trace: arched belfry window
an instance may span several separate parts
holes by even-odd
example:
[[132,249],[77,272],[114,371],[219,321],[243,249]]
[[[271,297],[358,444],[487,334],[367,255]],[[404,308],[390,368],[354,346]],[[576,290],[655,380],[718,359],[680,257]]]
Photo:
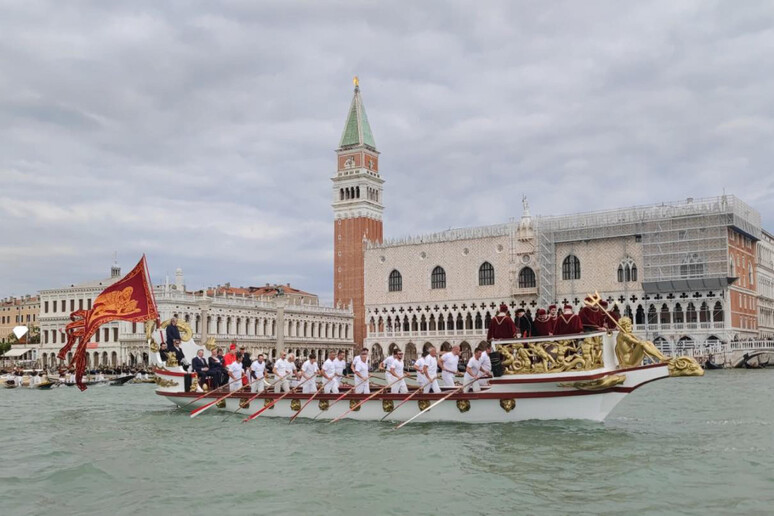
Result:
[[479,269],[479,285],[484,286],[495,285],[495,272],[492,264],[488,262],[484,262]]
[[536,288],[536,277],[534,272],[532,268],[528,267],[523,267],[520,271],[518,275],[518,288],[522,289],[525,288]]
[[440,266],[436,266],[433,270],[431,276],[431,289],[441,289],[446,288],[446,274],[444,269]]
[[562,263],[562,280],[569,280],[580,279],[581,275],[581,269],[579,260],[576,256],[571,254],[564,259]]
[[402,291],[402,276],[400,272],[394,269],[389,275],[388,286],[388,290],[391,292],[397,292]]

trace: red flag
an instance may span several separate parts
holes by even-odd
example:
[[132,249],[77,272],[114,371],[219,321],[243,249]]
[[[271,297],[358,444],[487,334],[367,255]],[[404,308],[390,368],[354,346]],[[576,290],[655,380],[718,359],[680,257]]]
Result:
[[158,318],[158,312],[148,271],[144,254],[140,261],[131,272],[115,283],[105,289],[95,300],[91,310],[78,310],[71,313],[70,318],[72,322],[66,326],[67,342],[57,355],[59,359],[64,360],[68,352],[76,345],[76,350],[70,363],[75,365],[76,383],[81,390],[85,390],[86,386],[82,382],[86,364],[86,350],[88,342],[101,325],[117,319],[131,322],[139,322]]

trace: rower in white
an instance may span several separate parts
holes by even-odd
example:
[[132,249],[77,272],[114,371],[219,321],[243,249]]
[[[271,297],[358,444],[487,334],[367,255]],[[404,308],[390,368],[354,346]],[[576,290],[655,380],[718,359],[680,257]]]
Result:
[[324,394],[339,393],[337,380],[336,367],[335,363],[336,359],[336,353],[330,350],[328,358],[323,364],[322,369],[322,373],[324,386],[323,390]]
[[398,350],[391,363],[389,371],[394,378],[393,382],[395,382],[391,387],[391,394],[409,393],[405,379],[403,357],[403,352]]
[[425,364],[425,358],[429,353],[425,350],[420,358],[417,359],[414,364],[414,368],[416,372],[417,381],[419,384],[419,388],[424,390],[425,386],[427,385],[429,380]]
[[428,354],[424,357],[425,375],[428,380],[424,388],[424,393],[434,392],[435,393],[440,393],[441,391],[438,381],[438,363],[436,358],[437,354],[437,350],[434,346],[428,348]]
[[315,393],[317,389],[316,382],[316,377],[319,371],[319,367],[316,361],[316,355],[313,351],[309,355],[307,360],[302,365],[301,370],[301,374],[299,378],[303,394],[310,394]]
[[265,387],[265,371],[266,365],[263,354],[259,354],[256,359],[252,361],[250,368],[253,374],[253,380],[251,383],[251,391],[254,393],[260,393],[264,391]]
[[352,362],[351,368],[355,376],[355,394],[370,394],[369,381],[369,373],[368,350],[364,348],[361,350],[360,355],[355,357]]
[[278,359],[274,362],[275,385],[274,390],[275,393],[285,392],[289,392],[290,388],[290,370],[286,358],[287,354],[283,351]]
[[481,362],[480,362],[482,351],[481,347],[477,347],[474,354],[468,362],[463,380],[463,385],[464,387],[463,392],[480,392],[481,387],[478,380],[481,376]]
[[485,342],[487,343],[482,343],[478,346],[482,351],[480,362],[481,366],[481,373],[482,379],[478,382],[482,387],[487,386],[489,382],[488,378],[492,378],[492,366],[491,361],[489,354],[492,350],[492,346],[491,342]]
[[340,350],[337,355],[337,358],[333,361],[335,368],[336,379],[334,383],[335,383],[335,391],[331,392],[339,392],[339,389],[343,381],[345,368],[346,368],[345,353]]
[[445,386],[449,387],[453,387],[455,384],[454,378],[457,373],[458,369],[460,350],[460,345],[454,345],[452,350],[442,355],[440,359],[442,374],[442,378]]

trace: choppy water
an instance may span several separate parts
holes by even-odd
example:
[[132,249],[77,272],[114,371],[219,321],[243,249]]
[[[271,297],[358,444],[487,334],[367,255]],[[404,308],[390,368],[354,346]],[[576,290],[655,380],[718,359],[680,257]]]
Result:
[[191,419],[154,394],[152,385],[96,386],[82,394],[72,387],[48,391],[0,390],[0,515],[247,514],[535,514],[774,514],[774,371],[712,371],[702,378],[671,379],[648,385],[627,397],[603,424],[575,422],[531,422],[509,425],[412,424],[397,432],[387,423],[343,422],[332,425],[300,419],[292,424],[269,418],[242,425],[239,418],[215,413]]

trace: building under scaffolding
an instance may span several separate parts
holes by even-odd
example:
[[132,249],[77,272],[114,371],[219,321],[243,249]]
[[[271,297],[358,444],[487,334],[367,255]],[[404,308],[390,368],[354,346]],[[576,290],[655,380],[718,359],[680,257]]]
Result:
[[728,230],[731,226],[754,240],[759,240],[761,235],[761,219],[759,213],[731,194],[718,197],[697,199],[643,206],[561,216],[538,217],[535,222],[539,284],[539,303],[545,305],[557,301],[555,291],[557,270],[556,247],[559,243],[630,237],[641,243],[644,261],[642,287],[646,293],[655,293],[726,288],[732,280],[729,276]]

